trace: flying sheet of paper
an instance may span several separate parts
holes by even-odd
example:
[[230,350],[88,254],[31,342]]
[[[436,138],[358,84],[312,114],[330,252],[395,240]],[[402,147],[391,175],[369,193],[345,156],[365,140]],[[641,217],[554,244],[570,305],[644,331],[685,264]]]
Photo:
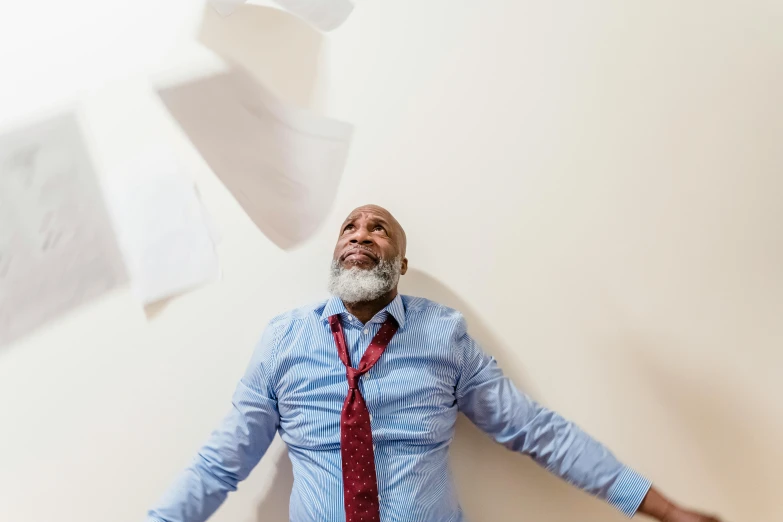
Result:
[[211,220],[198,196],[193,183],[182,171],[176,159],[164,149],[152,147],[139,152],[106,180],[105,188],[114,225],[129,274],[134,295],[146,306],[220,279],[220,271],[215,245],[215,232]]
[[160,91],[162,100],[206,162],[229,190],[258,228],[280,247],[290,248],[310,237],[322,222],[331,207],[347,158],[352,132],[351,125],[283,104],[243,69],[235,67],[228,72]]
[[253,0],[249,1],[245,0],[208,0],[217,12],[224,16],[230,15],[241,5],[247,3],[280,8],[292,14],[301,18],[315,27],[322,31],[330,31],[337,28],[346,20],[353,10],[353,3],[349,0]]
[[104,204],[100,188],[74,116],[63,115],[0,138],[0,345],[11,342],[51,319],[102,294],[126,281],[125,271]]

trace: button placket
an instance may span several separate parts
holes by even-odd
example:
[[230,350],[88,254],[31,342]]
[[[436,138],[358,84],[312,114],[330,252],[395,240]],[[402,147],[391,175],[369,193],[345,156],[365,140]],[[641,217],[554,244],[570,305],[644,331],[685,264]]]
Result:
[[[378,365],[376,364],[363,376],[366,380],[364,390],[366,392],[365,399],[372,427],[373,416],[371,412],[374,408],[374,398],[380,396],[380,389],[377,376],[375,375],[378,371]],[[375,449],[375,445],[373,445],[373,449]]]

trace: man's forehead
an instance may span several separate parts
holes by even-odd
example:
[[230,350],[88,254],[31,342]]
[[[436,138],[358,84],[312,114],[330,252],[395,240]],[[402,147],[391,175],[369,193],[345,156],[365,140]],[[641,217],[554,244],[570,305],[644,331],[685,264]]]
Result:
[[396,222],[396,219],[392,216],[390,212],[383,208],[372,205],[367,205],[355,209],[347,216],[346,221],[359,218],[363,215],[367,215],[371,217],[377,218],[392,222]]
[[353,210],[344,221],[343,226],[352,221],[359,219],[363,216],[371,220],[375,219],[387,226],[398,243],[403,256],[405,253],[407,240],[406,239],[406,234],[402,226],[390,212],[382,207],[375,205],[364,205]]

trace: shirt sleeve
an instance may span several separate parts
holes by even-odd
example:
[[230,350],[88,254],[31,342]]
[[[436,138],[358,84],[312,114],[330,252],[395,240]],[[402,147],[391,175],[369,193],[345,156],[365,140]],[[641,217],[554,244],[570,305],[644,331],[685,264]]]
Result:
[[270,325],[266,329],[254,353],[251,361],[233,396],[231,410],[198,453],[191,465],[177,478],[156,507],[148,512],[147,522],[202,522],[208,519],[224,501],[229,492],[236,490],[238,483],[246,478],[265,453],[272,441],[279,425],[279,416],[276,399],[269,378],[276,348],[276,337],[274,325]]
[[460,357],[460,372],[456,389],[457,406],[474,424],[507,448],[528,455],[540,465],[569,483],[606,501],[630,517],[635,514],[651,486],[648,480],[621,463],[602,445],[573,424],[556,413],[541,406],[517,389],[503,373],[494,358],[487,355],[467,333],[464,319],[460,317],[454,336],[455,348]]

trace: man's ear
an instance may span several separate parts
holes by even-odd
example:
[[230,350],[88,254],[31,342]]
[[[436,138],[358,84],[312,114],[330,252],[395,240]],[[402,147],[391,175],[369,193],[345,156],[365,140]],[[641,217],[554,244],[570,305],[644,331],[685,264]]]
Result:
[[402,260],[401,271],[400,270],[401,275],[403,275],[407,272],[408,262],[407,258],[403,258]]

